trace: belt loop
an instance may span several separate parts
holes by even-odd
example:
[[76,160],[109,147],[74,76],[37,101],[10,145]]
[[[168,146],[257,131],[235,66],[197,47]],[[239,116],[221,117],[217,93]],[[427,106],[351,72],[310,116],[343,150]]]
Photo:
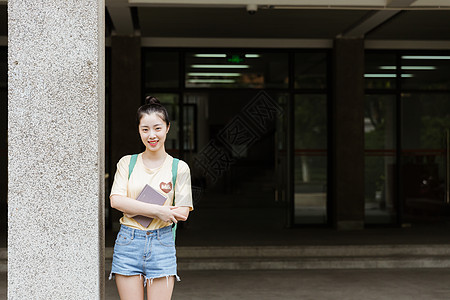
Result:
[[131,235],[131,239],[133,240],[135,235],[135,230],[137,229],[132,229]]

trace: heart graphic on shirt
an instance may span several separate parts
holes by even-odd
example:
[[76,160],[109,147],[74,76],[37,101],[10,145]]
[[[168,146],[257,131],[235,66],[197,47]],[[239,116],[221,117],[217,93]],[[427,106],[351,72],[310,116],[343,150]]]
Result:
[[172,183],[170,182],[166,183],[162,182],[160,184],[160,189],[166,193],[169,193],[172,189]]

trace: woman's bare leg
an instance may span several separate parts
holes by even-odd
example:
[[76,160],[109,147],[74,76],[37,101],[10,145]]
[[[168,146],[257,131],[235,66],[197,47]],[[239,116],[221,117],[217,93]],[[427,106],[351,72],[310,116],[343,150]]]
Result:
[[171,300],[174,284],[174,280],[175,282],[174,276],[170,276],[168,277],[156,278],[152,281],[148,279],[147,286],[147,296],[148,300]]
[[144,300],[144,281],[143,277],[138,275],[132,276],[125,276],[116,274],[115,277],[116,284],[119,294],[121,300],[137,300],[141,299]]

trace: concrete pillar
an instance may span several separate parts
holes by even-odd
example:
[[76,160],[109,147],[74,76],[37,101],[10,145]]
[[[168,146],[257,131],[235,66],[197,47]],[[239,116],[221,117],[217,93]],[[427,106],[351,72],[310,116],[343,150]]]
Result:
[[[109,123],[110,129],[110,143],[109,148],[111,152],[110,159],[110,177],[109,184],[112,185],[112,180],[116,170],[116,165],[118,161],[123,155],[137,153],[142,150],[142,144],[138,132],[136,122],[136,112],[138,107],[142,104],[141,71],[141,41],[140,37],[129,37],[113,36],[111,39],[111,97],[109,106],[111,118]],[[118,220],[123,214],[116,210],[111,210],[111,216],[113,227],[113,231],[118,231],[119,227]]]
[[104,23],[105,5],[103,0],[86,0],[68,1],[46,0],[27,1],[23,0],[8,0],[8,64],[9,68],[8,129],[8,299],[102,299],[104,287],[104,73]]
[[[7,190],[8,192],[7,183],[7,161],[8,163],[7,154],[7,109],[7,65],[2,63],[0,65],[0,247],[6,247],[7,225]],[[7,51],[6,47],[0,47],[0,62],[6,62],[7,58]]]
[[335,225],[338,229],[362,229],[364,225],[364,111],[364,39],[351,39],[341,38],[335,40],[333,60],[334,64],[332,114],[333,120],[332,124],[333,138],[332,144],[333,158],[332,176],[333,196],[333,218]]

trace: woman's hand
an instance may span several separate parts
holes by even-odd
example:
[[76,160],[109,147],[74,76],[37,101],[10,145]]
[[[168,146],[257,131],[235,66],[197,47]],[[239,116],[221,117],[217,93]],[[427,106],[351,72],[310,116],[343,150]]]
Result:
[[184,218],[185,219],[181,219],[177,218],[178,221],[186,221],[189,215],[189,211],[190,209],[189,207],[185,207],[184,206],[180,207],[174,208],[174,212],[175,211],[179,214],[181,214]]
[[187,217],[177,211],[178,207],[172,206],[160,206],[157,212],[156,213],[156,217],[163,221],[163,222],[170,223],[177,223],[179,219],[180,221],[184,221],[188,218]]

